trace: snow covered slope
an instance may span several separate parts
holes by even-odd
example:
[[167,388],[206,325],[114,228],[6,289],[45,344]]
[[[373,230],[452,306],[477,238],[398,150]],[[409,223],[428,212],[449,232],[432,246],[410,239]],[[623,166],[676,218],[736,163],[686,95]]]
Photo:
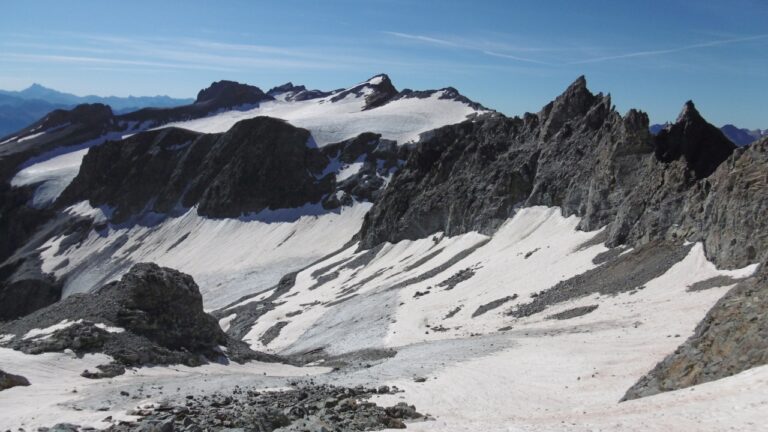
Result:
[[[621,397],[631,385],[690,335],[703,316],[735,283],[731,281],[750,276],[758,266],[729,271],[719,270],[705,258],[701,244],[680,245],[660,266],[647,281],[632,274],[620,275],[629,280],[627,288],[568,297],[563,281],[589,280],[589,271],[609,269],[622,260],[646,260],[639,249],[610,250],[598,241],[600,232],[577,231],[578,217],[563,218],[558,208],[535,207],[522,209],[490,238],[476,233],[387,244],[371,253],[351,247],[298,273],[294,286],[274,303],[274,308],[260,317],[245,338],[254,348],[288,354],[323,351],[332,356],[361,350],[396,349],[397,355],[369,369],[337,379],[344,384],[381,380],[405,389],[405,400],[436,416],[438,421],[408,425],[415,430],[465,431],[478,430],[645,430],[659,426],[666,430],[718,430],[730,421],[707,410],[723,399],[716,395],[719,390],[729,397],[748,397],[738,424],[748,426],[758,420],[757,413],[768,406],[768,393],[755,391],[754,386],[736,387],[751,379],[738,376],[706,385],[707,400],[698,397],[700,387],[619,404]],[[552,287],[562,287],[564,295],[529,316],[518,317],[511,313],[543,296]],[[690,287],[725,276],[717,286],[702,290]],[[765,368],[747,373],[765,381]],[[665,418],[679,415],[680,424]],[[397,397],[384,396],[385,402],[397,401]],[[415,377],[427,378],[425,382],[414,382]]]
[[465,100],[452,89],[443,89],[414,96],[407,94],[396,96],[384,105],[368,109],[366,99],[377,91],[374,86],[380,85],[384,78],[380,75],[347,89],[338,90],[327,95],[303,100],[290,97],[288,93],[273,93],[275,100],[261,103],[258,107],[243,111],[233,110],[198,119],[173,123],[164,126],[175,126],[200,132],[211,133],[225,132],[240,120],[261,116],[270,116],[286,120],[295,126],[310,130],[317,144],[321,146],[351,138],[365,132],[380,133],[384,139],[396,140],[400,144],[418,141],[421,134],[445,125],[462,122],[472,115],[487,111],[483,108]]
[[[358,231],[370,203],[357,203],[350,207],[343,207],[335,212],[324,211],[319,205],[313,215],[312,209],[273,211],[267,211],[247,219],[211,219],[198,216],[195,207],[178,217],[165,219],[161,222],[121,226],[108,225],[100,231],[92,230],[78,247],[61,246],[68,236],[62,235],[52,239],[42,248],[43,270],[59,275],[67,274],[64,290],[64,296],[89,290],[120,277],[135,262],[151,262],[181,270],[192,275],[200,286],[206,308],[218,308],[247,294],[251,294],[273,285],[286,273],[300,269],[313,261],[342,247]],[[87,215],[105,221],[103,210],[91,208],[86,201],[66,210],[72,214]]]
[[[4,427],[51,425],[55,417],[102,427],[100,408],[117,419],[127,418],[125,410],[159,400],[232,388],[233,384],[266,388],[287,383],[281,376],[310,374],[313,382],[347,386],[395,385],[405,392],[377,397],[375,402],[388,405],[405,400],[433,416],[435,420],[408,424],[409,431],[532,431],[759,430],[768,402],[766,366],[714,382],[622,403],[618,400],[635,381],[691,334],[702,317],[736,281],[755,272],[755,264],[739,270],[719,270],[705,258],[701,244],[654,245],[651,255],[664,255],[659,261],[637,249],[610,249],[601,243],[601,231],[577,231],[578,217],[562,217],[559,208],[533,207],[520,210],[492,236],[470,233],[452,237],[440,236],[385,245],[370,251],[358,251],[354,244],[298,272],[294,284],[257,319],[246,338],[254,348],[289,354],[324,351],[328,355],[352,356],[373,353],[363,366],[336,370],[250,364],[245,366],[167,367],[136,370],[105,382],[78,378],[77,372],[96,363],[90,357],[78,361],[62,355],[30,356],[0,349],[3,364],[33,381],[33,386],[0,394],[0,401],[25,400],[33,395],[45,394],[43,408],[25,407],[18,416],[0,423]],[[253,262],[242,248],[258,247],[254,231],[278,252],[289,227],[258,222],[198,220],[190,214],[131,236],[142,240],[122,246],[136,255],[152,256],[210,278],[200,266],[228,268],[233,275],[249,276]],[[563,280],[579,287],[579,278],[590,283],[595,271],[605,280],[622,271],[621,262],[657,265],[649,274],[621,274],[627,285],[571,295]],[[290,248],[311,248],[338,226],[326,215],[296,222],[311,227]],[[259,305],[271,292],[223,309],[222,327],[231,328],[240,318],[235,311]],[[190,229],[193,234],[163,255],[173,240],[162,235],[173,223]],[[541,309],[525,316],[513,315],[541,297],[552,300]],[[116,396],[123,390],[135,395],[140,387],[155,396],[131,401]],[[336,222],[361,216],[365,208],[356,206],[335,217]],[[94,237],[83,245],[91,251],[110,247]],[[208,285],[207,302],[214,300],[228,292]],[[46,255],[46,266],[55,267],[66,258]],[[277,323],[283,323],[271,341],[263,338]],[[696,288],[701,281],[721,281],[705,289]],[[552,290],[561,290],[561,297],[551,297]],[[64,378],[49,379],[57,370]],[[83,205],[69,211],[86,212]],[[84,259],[70,253],[69,260]],[[391,353],[377,357],[383,348]],[[163,388],[176,390],[159,395]]]
[[[583,232],[576,229],[580,219],[574,216],[563,219],[558,208],[532,207],[521,210],[492,237],[471,233],[453,237],[437,237],[383,245],[372,258],[370,250],[357,252],[355,245],[308,268],[298,274],[290,297],[259,319],[245,338],[255,349],[286,353],[300,353],[323,347],[331,355],[366,348],[394,347],[430,341],[465,337],[496,332],[501,328],[529,323],[545,327],[561,328],[559,322],[543,318],[576,307],[598,304],[599,308],[588,315],[599,322],[654,304],[673,300],[675,293],[684,301],[675,306],[696,309],[700,300],[705,298],[698,313],[685,313],[689,332],[707,310],[725,291],[712,289],[699,293],[685,293],[686,286],[723,274],[736,278],[749,276],[757,267],[751,266],[741,271],[719,271],[705,259],[701,245],[694,245],[689,252],[678,255],[686,258],[667,273],[646,283],[645,288],[633,294],[628,294],[640,285],[630,287],[627,293],[622,293],[633,307],[620,307],[624,303],[597,293],[553,303],[540,312],[519,319],[508,312],[535,299],[543,291],[598,266],[595,258],[609,250],[603,245],[589,243],[599,232]],[[267,344],[260,342],[261,337],[275,322],[285,322],[278,336]]]

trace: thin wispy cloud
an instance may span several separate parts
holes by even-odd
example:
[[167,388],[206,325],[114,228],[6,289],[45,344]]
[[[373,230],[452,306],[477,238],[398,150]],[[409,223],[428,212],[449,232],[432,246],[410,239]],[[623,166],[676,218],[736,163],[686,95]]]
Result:
[[383,33],[400,38],[407,39],[434,44],[455,47],[465,47],[461,45],[461,44],[442,39],[421,35],[410,34],[398,32],[388,31],[384,31]]
[[536,64],[553,66],[554,64],[547,62],[518,56],[509,54],[499,53],[492,51],[484,50],[483,53],[490,56],[508,59],[514,60],[522,62],[532,63]]
[[[162,69],[204,70],[229,72],[249,70],[259,68],[292,69],[330,69],[344,67],[354,60],[349,58],[335,58],[329,55],[321,56],[318,52],[304,51],[274,46],[238,44],[231,44],[188,38],[144,38],[67,32],[60,35],[67,43],[53,45],[31,42],[8,41],[0,44],[7,47],[25,49],[24,52],[3,52],[0,56],[3,61],[28,62],[44,62],[62,64],[87,64],[120,65],[128,67],[152,67]],[[86,53],[86,55],[71,55],[72,52]],[[371,59],[354,59],[362,63]]]
[[518,53],[521,52],[530,52],[547,51],[551,49],[541,49],[543,48],[513,46],[498,42],[458,40],[455,41],[422,35],[388,31],[384,31],[384,33],[398,38],[450,48],[454,48],[477,52],[488,56],[507,59],[522,62],[544,65],[552,65],[548,62],[517,54],[512,54],[498,51],[501,50]]
[[131,66],[156,67],[161,68],[200,70],[227,71],[231,71],[231,69],[213,66],[193,64],[160,62],[141,60],[134,60],[96,57],[76,56],[41,54],[7,53],[0,55],[0,59],[9,60],[62,63],[89,64],[105,64]]
[[599,57],[571,62],[566,64],[571,65],[595,63],[623,59],[653,56],[676,53],[692,50],[746,42],[768,38],[768,34],[764,34],[745,37],[724,39],[695,44],[688,45],[674,48],[631,52],[617,55]]
[[492,67],[492,63],[471,64],[432,59],[402,57],[400,52],[386,52],[378,49],[376,56],[341,43],[328,50],[325,46],[308,45],[287,47],[278,45],[225,42],[192,37],[160,37],[124,36],[66,31],[53,33],[61,43],[50,45],[37,42],[33,34],[18,41],[0,42],[0,46],[19,48],[10,52],[0,52],[0,61],[9,62],[70,64],[74,67],[85,65],[102,66],[123,66],[129,70],[155,68],[159,71],[171,69],[188,70],[204,70],[241,73],[256,70],[344,70],[369,68],[373,65],[390,72],[394,70],[420,68],[424,70],[449,68],[456,71]]

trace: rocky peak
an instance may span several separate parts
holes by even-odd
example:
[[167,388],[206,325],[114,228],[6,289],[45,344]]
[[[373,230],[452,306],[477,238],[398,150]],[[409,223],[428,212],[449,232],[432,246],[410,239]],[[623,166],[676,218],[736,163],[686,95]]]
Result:
[[578,118],[589,112],[593,105],[604,98],[602,94],[594,95],[588,90],[586,79],[583,75],[578,78],[559,96],[552,102],[546,105],[539,114],[540,120],[543,126],[542,131],[542,137],[546,139],[558,132],[563,125],[573,119]]
[[372,77],[364,82],[343,91],[334,96],[330,101],[335,102],[342,100],[351,94],[358,96],[365,96],[365,105],[362,110],[372,109],[381,106],[385,104],[397,96],[398,92],[392,83],[389,77],[385,74],[380,74]]
[[197,96],[195,104],[209,104],[221,107],[228,107],[249,104],[255,104],[265,100],[270,100],[273,98],[265,94],[262,90],[257,87],[239,83],[238,82],[222,80],[213,83],[207,88],[200,91]]
[[98,103],[92,104],[81,104],[70,110],[61,109],[53,111],[43,118],[39,123],[43,129],[47,129],[61,126],[67,124],[73,124],[96,125],[110,122],[113,118],[113,113],[110,106]]
[[287,82],[287,83],[274,87],[267,92],[267,95],[274,97],[274,96],[287,93],[296,93],[307,90],[304,85],[294,86],[292,82]]
[[675,123],[659,131],[655,138],[655,151],[657,159],[663,162],[670,162],[684,158],[687,165],[695,174],[697,179],[708,177],[726,159],[731,155],[736,147],[718,128],[706,122],[700,114],[692,101],[686,101]]
[[703,122],[704,120],[700,113],[696,108],[692,100],[688,100],[684,105],[681,111],[676,120],[676,123],[685,122]]

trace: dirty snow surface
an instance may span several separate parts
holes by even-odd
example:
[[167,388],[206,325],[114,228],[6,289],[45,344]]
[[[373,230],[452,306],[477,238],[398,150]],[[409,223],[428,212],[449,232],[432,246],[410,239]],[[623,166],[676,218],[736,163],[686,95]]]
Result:
[[[611,264],[608,255],[632,258],[641,252],[634,250],[610,250],[595,238],[601,233],[578,231],[578,217],[563,218],[558,208],[533,207],[520,210],[492,236],[470,233],[453,237],[438,235],[364,251],[338,241],[326,249],[339,249],[298,272],[293,286],[252,322],[244,338],[254,349],[286,355],[325,354],[306,367],[254,364],[191,368],[171,367],[130,370],[126,375],[107,380],[85,380],[78,373],[104,360],[48,354],[33,357],[0,348],[0,363],[7,372],[28,376],[33,385],[0,392],[0,409],[19,413],[0,417],[0,429],[32,428],[65,420],[103,427],[103,417],[125,418],[126,410],[148,401],[246,385],[268,388],[285,386],[290,379],[348,386],[396,385],[405,392],[376,396],[375,403],[387,406],[404,400],[435,419],[407,425],[410,431],[684,431],[761,430],[768,407],[768,366],[755,368],[731,377],[677,391],[619,403],[626,390],[694,332],[695,326],[732,285],[692,291],[690,285],[722,275],[737,279],[754,273],[756,266],[726,272],[707,261],[701,244],[678,245],[672,259],[637,286],[560,298],[527,315],[512,314],[561,282]],[[260,247],[242,221],[201,221],[187,215],[173,222],[182,235],[189,223],[191,241],[202,242],[187,249],[166,251],[174,239],[150,231],[139,236],[148,246],[141,254],[199,276],[209,310],[220,307],[229,280],[220,279],[221,287],[206,285],[206,276],[226,268],[234,281],[250,278],[249,256],[263,253],[235,255],[240,248]],[[242,327],[246,307],[258,308],[269,292],[222,309],[220,325],[227,329]],[[309,223],[296,247],[312,249],[327,231],[340,230],[325,215]],[[134,394],[141,385],[146,391],[142,400],[124,400],[118,394],[122,389]],[[336,369],[322,367],[327,361],[338,359],[363,359]],[[108,247],[95,237],[84,245],[93,251]],[[259,236],[285,228],[252,226]],[[46,266],[56,268],[65,257],[47,257]],[[365,209],[352,209],[350,218],[359,224]],[[290,233],[281,231],[276,240],[265,240],[272,249]],[[278,323],[282,323],[276,336],[261,338]],[[70,262],[79,259],[70,251]]]
[[[263,102],[256,108],[243,111],[233,110],[198,119],[167,124],[162,127],[174,126],[205,133],[215,133],[226,132],[238,121],[259,116],[268,116],[286,120],[295,126],[308,129],[319,146],[342,141],[356,136],[364,132],[381,133],[383,138],[397,141],[400,144],[418,141],[421,134],[443,126],[463,122],[469,115],[481,112],[466,103],[441,97],[447,90],[439,90],[425,98],[405,98],[392,101],[382,106],[365,110],[365,97],[373,90],[365,88],[359,94],[351,93],[341,100],[331,100],[345,90],[340,90],[326,97],[299,101],[285,100],[279,97],[274,101]],[[376,85],[375,81],[367,84]]]

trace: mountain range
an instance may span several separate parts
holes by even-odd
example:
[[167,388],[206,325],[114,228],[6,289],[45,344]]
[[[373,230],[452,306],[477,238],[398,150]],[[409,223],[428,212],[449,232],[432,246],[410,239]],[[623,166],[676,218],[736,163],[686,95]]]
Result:
[[470,100],[453,87],[431,90],[399,89],[382,73],[342,89],[326,91],[288,83],[268,90],[232,81],[215,81],[189,104],[119,113],[100,103],[55,110],[0,140],[0,407],[11,414],[0,416],[0,429],[30,428],[132,430],[377,430],[399,428],[422,430],[760,430],[768,400],[764,387],[768,372],[768,137],[740,147],[687,101],[674,122],[655,129],[643,111],[617,112],[609,94],[593,92],[582,75],[538,112],[509,117]]
[[0,137],[29,125],[55,109],[72,108],[79,104],[100,103],[108,105],[117,112],[128,112],[147,107],[171,107],[191,103],[192,99],[176,99],[165,96],[135,97],[134,96],[122,97],[111,96],[107,97],[95,96],[79,96],[54,90],[36,83],[20,91],[12,91],[0,90]]

